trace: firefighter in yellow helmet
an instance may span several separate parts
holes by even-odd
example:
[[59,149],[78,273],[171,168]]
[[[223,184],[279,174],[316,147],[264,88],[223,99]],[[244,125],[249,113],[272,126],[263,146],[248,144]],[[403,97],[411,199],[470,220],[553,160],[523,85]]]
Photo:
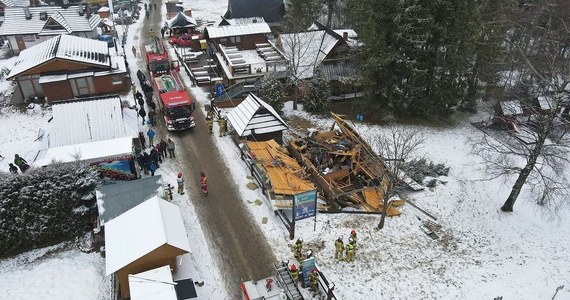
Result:
[[355,254],[355,247],[354,242],[351,237],[350,239],[349,237],[349,242],[346,246],[346,261],[348,261],[350,262],[354,260]]
[[294,245],[294,255],[297,260],[300,261],[302,257],[302,252],[303,242],[302,238],[299,238]]
[[344,243],[341,236],[335,242],[335,246],[336,250],[335,254],[335,258],[339,260],[343,260],[344,248]]
[[313,268],[309,276],[310,290],[314,292],[317,292],[318,290],[318,278],[319,276],[317,268]]

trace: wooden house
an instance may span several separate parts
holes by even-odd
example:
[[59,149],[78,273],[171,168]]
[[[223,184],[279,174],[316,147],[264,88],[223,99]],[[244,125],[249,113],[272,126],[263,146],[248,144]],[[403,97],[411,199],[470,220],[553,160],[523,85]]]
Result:
[[37,97],[45,97],[49,103],[82,97],[115,93],[124,91],[129,87],[130,83],[127,77],[127,72],[124,58],[119,55],[112,55],[109,50],[107,42],[67,35],[59,35],[21,52],[7,79],[16,81],[18,86],[16,92],[23,101]]
[[133,154],[134,144],[134,138],[138,133],[136,111],[127,107],[123,107],[121,98],[117,95],[107,97],[89,98],[67,102],[59,102],[51,107],[53,117],[46,129],[41,129],[42,135],[40,141],[40,148],[32,165],[42,167],[56,162],[65,163],[74,162],[78,160],[92,164],[100,173],[102,177],[119,180],[130,180],[138,178],[138,168]]
[[99,15],[90,13],[84,9],[83,5],[77,6],[62,7],[52,6],[16,7],[9,7],[5,8],[4,17],[4,21],[0,29],[0,37],[7,39],[12,50],[16,54],[23,50],[43,42],[55,36],[64,35],[69,35],[78,36],[91,39],[97,39],[98,35],[97,28],[101,20]]
[[220,45],[227,46],[234,46],[241,50],[254,50],[256,44],[267,42],[267,35],[271,33],[271,29],[267,23],[263,22],[264,23],[251,23],[213,27],[206,27],[204,30],[204,37],[210,41],[216,48]]
[[105,229],[106,274],[110,275],[114,274],[118,280],[120,292],[120,299],[130,298],[129,275],[143,272],[167,265],[175,273],[177,269],[176,257],[190,252],[190,246],[180,211],[178,206],[158,198],[153,197],[106,223]]

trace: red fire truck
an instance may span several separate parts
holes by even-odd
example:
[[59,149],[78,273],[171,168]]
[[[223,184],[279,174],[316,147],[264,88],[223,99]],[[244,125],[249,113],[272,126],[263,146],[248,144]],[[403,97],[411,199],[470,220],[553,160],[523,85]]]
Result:
[[152,79],[155,93],[168,130],[171,131],[183,130],[195,127],[193,113],[195,106],[188,93],[178,74],[180,67],[177,60],[171,60],[161,39],[155,36],[153,44],[145,45],[145,51],[147,66]]

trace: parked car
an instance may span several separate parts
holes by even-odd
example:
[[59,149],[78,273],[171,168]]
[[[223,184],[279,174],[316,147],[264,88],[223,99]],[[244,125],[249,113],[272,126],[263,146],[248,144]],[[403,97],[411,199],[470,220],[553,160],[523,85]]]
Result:
[[192,35],[188,34],[182,34],[184,35],[172,36],[169,39],[169,43],[174,46],[181,47],[191,47],[195,49],[199,49],[201,35],[197,34]]

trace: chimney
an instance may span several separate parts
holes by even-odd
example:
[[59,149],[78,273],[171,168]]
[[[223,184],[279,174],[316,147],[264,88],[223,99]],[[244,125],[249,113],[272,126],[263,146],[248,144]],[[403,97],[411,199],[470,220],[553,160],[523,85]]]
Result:
[[24,12],[26,21],[27,20],[33,19],[32,18],[32,17],[29,7],[25,7],[23,8]]
[[348,41],[348,32],[344,31],[346,32],[343,32],[343,39],[344,41]]
[[82,3],[80,3],[78,7],[78,12],[79,16],[83,16],[85,14],[84,9],[84,7]]
[[44,12],[40,12],[39,18],[44,21],[47,20],[47,12],[43,11]]
[[62,7],[63,9],[67,9],[69,6],[69,0],[63,0],[62,3]]

